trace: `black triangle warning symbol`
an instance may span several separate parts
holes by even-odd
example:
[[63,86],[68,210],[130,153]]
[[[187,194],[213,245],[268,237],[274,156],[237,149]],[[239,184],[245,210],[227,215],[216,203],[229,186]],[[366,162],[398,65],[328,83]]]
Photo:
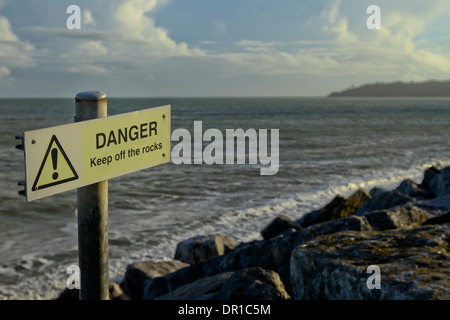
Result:
[[35,191],[61,184],[78,179],[78,175],[75,170],[61,145],[56,136],[53,135],[50,142],[35,180],[32,187],[32,191]]

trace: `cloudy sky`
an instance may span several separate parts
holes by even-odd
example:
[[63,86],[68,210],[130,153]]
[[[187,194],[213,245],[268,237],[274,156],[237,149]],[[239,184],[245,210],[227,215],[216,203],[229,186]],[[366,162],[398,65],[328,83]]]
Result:
[[[402,80],[413,81],[450,79],[450,0],[276,0],[81,0],[0,0],[0,97],[73,97],[78,91],[99,90],[106,92],[109,97],[242,96],[320,96],[339,90],[369,82]],[[368,18],[367,7],[374,4],[381,8],[381,30],[370,30],[365,26]],[[81,10],[81,30],[69,30],[65,24],[70,15],[66,11],[69,5],[78,5]]]

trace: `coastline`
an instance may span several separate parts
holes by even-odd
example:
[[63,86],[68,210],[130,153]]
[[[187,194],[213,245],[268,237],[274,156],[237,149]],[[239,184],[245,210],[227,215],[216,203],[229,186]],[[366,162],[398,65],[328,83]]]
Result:
[[429,81],[417,82],[406,82],[396,81],[388,83],[370,83],[362,85],[358,87],[353,86],[339,92],[333,92],[328,95],[328,97],[403,97],[426,98],[449,98],[449,93],[450,81],[443,81],[427,80]]
[[[128,265],[120,282],[110,282],[110,298],[124,300],[132,299],[157,300],[284,300],[349,299],[353,300],[380,299],[446,300],[450,298],[450,267],[448,248],[450,200],[450,167],[438,168],[432,167],[424,171],[422,182],[418,184],[408,179],[392,190],[376,188],[369,190],[360,189],[346,198],[338,195],[327,205],[311,212],[296,221],[286,216],[278,216],[260,232],[264,240],[240,243],[230,235],[210,234],[193,237],[179,243],[172,261],[142,261]],[[381,289],[369,289],[368,267],[376,265],[381,271]],[[77,290],[65,289],[57,299],[77,299]]]

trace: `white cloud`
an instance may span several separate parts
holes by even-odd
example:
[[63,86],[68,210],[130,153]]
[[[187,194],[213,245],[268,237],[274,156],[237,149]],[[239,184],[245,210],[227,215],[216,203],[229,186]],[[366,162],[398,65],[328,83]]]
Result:
[[182,42],[178,43],[169,37],[167,30],[156,26],[154,19],[149,16],[157,7],[162,5],[167,4],[168,0],[125,0],[120,3],[115,13],[115,18],[117,22],[117,32],[121,34],[128,39],[141,41],[147,44],[151,49],[145,48],[150,56],[184,56],[199,55],[203,54],[201,50],[197,49],[190,49],[186,43]]
[[82,17],[81,30],[69,30],[62,26],[58,27],[38,26],[28,26],[22,29],[36,34],[49,35],[55,35],[67,38],[74,39],[98,41],[102,41],[104,48],[110,51],[114,49],[117,55],[122,54],[126,55],[129,52],[141,52],[150,57],[200,56],[204,54],[199,48],[190,48],[187,43],[174,41],[169,35],[169,32],[163,28],[156,25],[154,14],[171,0],[109,0],[96,3],[92,2],[87,6],[81,6],[83,15]]
[[421,35],[426,34],[428,26],[438,14],[443,14],[435,9],[442,6],[439,3],[436,7],[431,6],[426,10],[416,14],[399,11],[386,12],[383,16],[382,25],[382,29],[371,34],[372,36],[365,43],[367,52],[372,52],[372,59],[378,57],[379,61],[378,69],[383,67],[385,61],[395,63],[392,69],[399,73],[402,78],[410,77],[416,80],[426,77],[433,77],[433,74],[442,74],[450,72],[450,55],[447,51],[430,46],[426,40],[417,40]]
[[80,73],[88,75],[102,75],[110,73],[106,66],[114,60],[109,57],[108,49],[103,45],[102,41],[96,40],[92,40],[90,41],[86,41],[75,47],[74,47],[72,51],[66,53],[62,53],[59,57],[59,69],[73,73]]
[[[322,24],[323,38],[330,40],[304,41],[294,41],[290,44],[271,41],[241,40],[235,44],[245,52],[221,54],[221,57],[230,63],[239,67],[236,72],[244,72],[269,75],[294,73],[305,75],[316,75],[324,77],[337,76],[350,76],[357,77],[370,75],[375,78],[394,80],[395,79],[410,79],[435,78],[440,76],[447,78],[450,71],[450,55],[447,51],[438,49],[429,45],[426,41],[417,41],[417,37],[425,33],[429,24],[438,16],[443,14],[443,10],[437,10],[436,6],[442,9],[442,4],[430,5],[425,11],[387,10],[383,15],[381,30],[368,30],[365,26],[358,29],[350,30],[347,16],[343,13],[341,1],[330,1],[330,6],[316,17],[311,19],[310,24]],[[307,47],[293,52],[294,45]]]
[[[52,46],[52,54],[55,58],[51,61],[54,70],[73,73],[82,73],[100,75],[110,73],[111,67],[116,70],[125,69],[124,73],[138,65],[141,70],[143,64],[148,66],[152,58],[163,58],[185,56],[199,56],[204,54],[200,49],[190,48],[185,42],[177,42],[170,38],[167,30],[156,26],[153,14],[170,1],[167,0],[109,0],[98,3],[82,6],[82,17],[81,30],[69,30],[65,27],[43,26],[28,26],[21,29],[33,35],[45,36],[46,46],[51,46],[56,36],[71,40],[71,46]],[[47,59],[43,55],[42,60]]]
[[269,42],[250,40],[242,40],[236,43],[236,45],[243,47],[246,51],[255,52],[265,52],[270,51],[275,49],[273,47],[278,43],[274,42]]
[[90,10],[86,9],[87,10],[83,10],[82,17],[82,22],[83,26],[88,26],[93,25],[91,26],[96,26],[96,22]]
[[101,41],[89,41],[80,45],[79,50],[81,54],[92,56],[103,56],[108,54],[108,50],[103,44]]
[[0,78],[6,78],[10,77],[12,68],[27,68],[35,66],[35,62],[33,56],[35,53],[35,48],[32,44],[20,40],[18,36],[13,31],[10,23],[7,18],[0,16]]
[[330,69],[338,67],[338,63],[333,58],[322,52],[305,50],[300,50],[295,53],[291,53],[275,50],[266,50],[254,51],[250,50],[250,52],[242,53],[228,53],[216,56],[223,59],[237,67],[228,69],[228,75],[240,74],[245,73],[269,75],[292,74],[301,74],[306,75],[311,74],[320,75]]
[[86,64],[82,64],[72,65],[67,68],[68,71],[72,73],[77,73],[87,75],[102,75],[110,73],[110,71],[105,67],[98,64],[88,63],[84,63]]
[[9,20],[4,17],[1,17],[0,15],[0,41],[17,41],[19,40],[17,36],[12,32],[10,22],[9,24]]
[[78,39],[83,40],[101,41],[116,42],[131,42],[124,38],[120,35],[114,32],[108,31],[79,29],[81,30],[70,30],[65,27],[52,27],[34,26],[32,27],[26,27],[22,28],[23,31],[34,34],[39,35],[48,35],[52,36],[52,40],[54,40],[53,36],[57,36],[74,40]]
[[325,23],[322,29],[325,33],[329,33],[335,36],[337,41],[340,43],[346,43],[359,41],[357,35],[353,33],[348,30],[348,18],[341,16],[340,12],[341,0],[337,0],[332,2],[330,8],[322,12],[321,17],[325,19]]
[[201,44],[208,45],[214,45],[219,43],[216,41],[207,40],[203,40],[198,42]]

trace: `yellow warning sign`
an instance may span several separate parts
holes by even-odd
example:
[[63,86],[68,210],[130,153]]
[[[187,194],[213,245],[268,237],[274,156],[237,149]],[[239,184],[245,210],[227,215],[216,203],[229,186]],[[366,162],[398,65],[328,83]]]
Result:
[[58,140],[54,134],[51,139],[37,175],[32,187],[32,191],[38,190],[64,183],[78,179],[78,175],[75,170]]
[[24,132],[25,170],[26,178],[26,193],[27,201],[31,201],[62,192],[78,188],[169,162],[171,158],[171,105],[166,105],[112,116],[30,131]]

